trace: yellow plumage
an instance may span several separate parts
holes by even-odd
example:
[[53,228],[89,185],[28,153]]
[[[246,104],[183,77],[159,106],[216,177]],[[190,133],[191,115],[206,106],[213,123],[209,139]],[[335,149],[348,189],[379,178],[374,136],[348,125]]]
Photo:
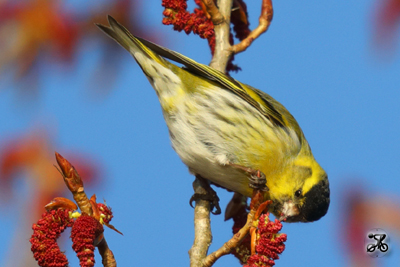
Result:
[[[262,171],[266,175],[269,191],[266,196],[275,201],[271,212],[290,221],[314,221],[326,214],[329,204],[329,185],[326,174],[315,160],[302,131],[295,119],[282,105],[267,94],[250,86],[243,84],[220,72],[171,50],[134,36],[111,17],[109,17],[110,28],[98,24],[99,28],[130,52],[141,67],[156,92],[160,102],[165,120],[168,126],[173,147],[183,161],[193,173],[209,180],[214,183],[249,197],[253,191],[249,186],[248,174],[230,165],[235,164]],[[183,64],[183,68],[176,66],[163,58]]]

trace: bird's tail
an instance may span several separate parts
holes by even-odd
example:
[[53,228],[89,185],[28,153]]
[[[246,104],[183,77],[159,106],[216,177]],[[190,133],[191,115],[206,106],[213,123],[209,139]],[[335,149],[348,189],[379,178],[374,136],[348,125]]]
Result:
[[103,32],[118,43],[129,52],[130,52],[146,74],[147,76],[145,63],[149,61],[150,58],[152,62],[156,61],[155,62],[164,66],[166,65],[166,61],[161,57],[150,49],[138,38],[132,35],[124,26],[119,23],[112,17],[108,15],[108,20],[110,27],[105,26],[100,24],[96,24]]
[[110,27],[98,24],[96,24],[100,29],[124,48],[131,53],[141,68],[151,84],[156,91],[164,112],[168,112],[174,110],[176,102],[184,96],[182,89],[183,88],[181,80],[177,74],[182,70],[177,66],[162,58],[165,57],[179,60],[179,57],[174,54],[174,52],[145,40],[134,36],[123,26],[110,16],[108,16]]

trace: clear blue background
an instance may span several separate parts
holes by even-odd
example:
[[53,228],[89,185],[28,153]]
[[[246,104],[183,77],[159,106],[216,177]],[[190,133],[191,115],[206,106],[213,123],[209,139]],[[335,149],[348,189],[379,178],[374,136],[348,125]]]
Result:
[[[380,61],[371,47],[372,17],[376,3],[370,0],[338,1],[310,1],[274,1],[275,15],[270,29],[244,53],[237,56],[235,61],[243,70],[232,77],[267,92],[287,107],[299,122],[313,150],[315,157],[328,173],[331,184],[331,205],[328,215],[318,222],[306,224],[284,224],[283,231],[288,234],[287,246],[276,266],[349,266],[345,251],[346,238],[341,228],[345,218],[341,203],[344,191],[354,177],[361,177],[362,186],[370,189],[371,195],[399,195],[400,107],[400,70],[399,47],[390,60]],[[0,95],[0,138],[28,132],[37,121],[57,129],[56,147],[58,152],[74,149],[96,155],[104,170],[102,184],[95,188],[88,189],[89,194],[96,193],[100,200],[104,197],[113,209],[115,217],[112,223],[125,234],[121,236],[106,229],[106,238],[116,257],[119,266],[189,266],[188,252],[193,242],[193,209],[187,204],[192,194],[192,177],[171,147],[156,95],[133,59],[126,53],[115,86],[106,97],[99,99],[91,97],[87,89],[88,74],[98,62],[100,47],[92,42],[85,42],[80,48],[77,69],[69,72],[55,66],[41,66],[39,97],[28,105],[20,103],[16,93],[17,85],[3,79]],[[205,40],[172,31],[172,27],[161,25],[162,13],[161,1],[144,1],[143,6],[143,23],[167,38],[166,46],[207,65],[211,57]],[[8,241],[16,231],[16,211],[5,210],[0,220],[0,259],[4,258]],[[213,241],[210,252],[215,250],[231,237],[231,222],[223,222],[223,216],[212,216]],[[392,234],[393,251],[377,264],[396,267],[400,259],[397,238]],[[248,1],[251,27],[257,26],[261,1]],[[217,262],[215,266],[240,266],[234,256],[226,256]],[[218,188],[222,208],[229,201],[231,194]],[[93,0],[84,5],[72,0],[70,8],[83,8],[97,4]],[[70,248],[66,247],[72,267],[78,265]]]

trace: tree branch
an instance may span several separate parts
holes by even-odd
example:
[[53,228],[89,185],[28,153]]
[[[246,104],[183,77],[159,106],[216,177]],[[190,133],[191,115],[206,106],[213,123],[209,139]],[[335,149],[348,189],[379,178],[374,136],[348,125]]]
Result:
[[99,252],[102,258],[102,263],[104,267],[116,267],[117,264],[112,251],[110,250],[106,241],[104,237],[103,237],[102,241],[97,245]]
[[[195,237],[194,242],[192,247],[189,251],[190,261],[190,267],[201,267],[203,259],[207,256],[209,246],[210,246],[212,239],[211,227],[210,222],[210,202],[206,200],[197,199],[194,211],[194,227]],[[195,181],[193,182],[193,186],[195,194],[204,195],[207,191],[203,186],[200,180],[201,178],[196,177]]]
[[210,18],[214,25],[218,25],[224,22],[225,20],[224,16],[221,14],[219,10],[216,6],[213,0],[202,0],[202,2],[204,5]]
[[239,43],[231,47],[232,52],[236,54],[244,51],[250,46],[252,42],[262,34],[267,31],[269,27],[273,17],[273,12],[272,1],[270,0],[263,0],[262,4],[261,13],[261,14],[259,18],[259,25],[243,40]]
[[[231,14],[232,0],[218,0],[219,12],[220,13],[209,13],[214,24],[215,40],[216,41],[214,54],[210,64],[211,67],[225,73],[227,63],[232,54],[231,47],[229,42],[230,28],[230,18]],[[223,20],[221,22],[219,17],[219,14],[222,16]],[[209,2],[207,0],[203,0],[203,3],[207,6],[205,2]],[[214,21],[219,22],[215,25]]]
[[254,190],[250,205],[250,210],[248,214],[246,224],[228,241],[221,247],[217,250],[209,255],[204,259],[202,267],[211,267],[219,258],[223,256],[231,253],[233,249],[237,247],[243,240],[247,235],[252,227],[254,226],[253,223],[255,219],[256,221],[264,210],[266,206],[271,202],[269,201],[263,203],[264,199],[264,195],[263,191],[258,190]]
[[[207,12],[211,17],[214,27],[216,42],[214,54],[210,66],[224,73],[225,71],[227,63],[232,53],[229,42],[230,26],[230,17],[232,4],[232,0],[219,0],[218,2],[219,10],[215,5],[213,0],[202,0],[203,3],[207,10]],[[189,251],[191,267],[201,267],[203,264],[203,260],[206,258],[212,239],[210,220],[210,202],[205,200],[196,200],[194,215],[195,237],[193,245]],[[198,193],[203,193],[206,191],[196,177],[196,179],[193,184],[195,194]]]
[[[85,192],[83,182],[80,176],[72,164],[62,157],[59,153],[55,152],[57,162],[61,170],[64,181],[68,188],[71,192],[82,213],[85,213],[90,216],[93,216],[93,212],[92,205]],[[104,236],[102,240],[97,246],[102,257],[102,262],[104,267],[116,267],[116,261],[112,252],[109,248],[107,243]]]
[[237,233],[228,241],[221,247],[217,250],[206,257],[203,262],[203,267],[210,267],[221,257],[228,254],[245,238],[249,231],[253,223],[254,216],[256,212],[256,210],[251,210],[248,215],[247,220],[247,221],[244,227],[240,229],[238,233]]
[[[201,0],[207,12],[205,12],[207,17],[210,17],[214,25],[215,39],[215,48],[213,56],[209,66],[225,73],[228,61],[233,54],[241,52],[247,49],[255,39],[267,30],[272,19],[272,4],[271,0],[263,0],[261,13],[259,21],[259,26],[255,29],[240,43],[232,47],[229,42],[230,32],[230,20],[232,9],[232,4],[233,0],[218,0],[218,9],[213,0]],[[244,239],[252,225],[255,212],[254,208],[250,211],[246,225],[230,240],[224,244],[221,248],[207,256],[208,249],[212,239],[210,220],[210,202],[205,200],[196,200],[196,204],[194,213],[195,239],[192,247],[189,251],[190,259],[190,267],[212,266],[218,258],[229,253]],[[193,184],[195,193],[201,193],[205,191],[197,177]]]

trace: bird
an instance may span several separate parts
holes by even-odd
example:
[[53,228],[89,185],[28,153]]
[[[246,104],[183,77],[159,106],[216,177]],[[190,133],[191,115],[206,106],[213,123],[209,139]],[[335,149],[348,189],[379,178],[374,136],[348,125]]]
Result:
[[[195,61],[179,53],[133,35],[112,17],[108,16],[109,26],[96,24],[103,32],[129,52],[139,65],[157,94],[173,148],[191,173],[211,183],[248,197],[252,195],[253,189],[259,182],[263,183],[265,197],[273,202],[269,209],[278,219],[287,222],[310,222],[317,221],[327,213],[330,202],[330,188],[327,174],[315,159],[303,132],[295,119],[283,105],[266,93],[236,80],[222,72]],[[181,67],[171,62],[179,63]]]

